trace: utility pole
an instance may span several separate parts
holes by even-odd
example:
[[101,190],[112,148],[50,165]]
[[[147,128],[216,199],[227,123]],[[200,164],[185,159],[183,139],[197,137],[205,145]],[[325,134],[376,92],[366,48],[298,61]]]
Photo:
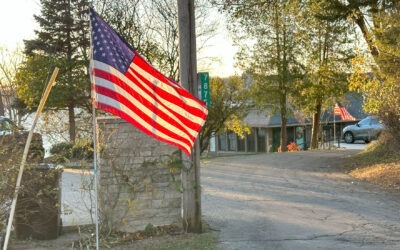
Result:
[[[196,38],[195,29],[194,0],[177,0],[178,4],[179,48],[180,46],[180,77],[182,86],[195,96],[198,97],[197,78]],[[182,155],[183,164],[182,175],[183,199],[182,210],[183,208],[183,223],[184,229],[188,232],[197,233],[201,233],[202,229],[201,218],[201,198],[200,175],[200,152],[199,141],[196,140],[190,159],[183,152]]]

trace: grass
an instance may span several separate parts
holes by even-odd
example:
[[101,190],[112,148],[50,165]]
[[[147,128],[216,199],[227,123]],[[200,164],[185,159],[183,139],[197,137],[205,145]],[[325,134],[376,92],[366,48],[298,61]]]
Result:
[[153,250],[157,249],[162,250],[174,250],[179,249],[183,250],[186,249],[190,250],[194,249],[205,250],[210,250],[217,249],[217,244],[216,237],[209,232],[205,233],[199,234],[186,234],[185,237],[181,237],[173,239],[166,241],[159,242],[158,246],[153,245],[142,249]]
[[[210,230],[209,226],[203,222],[203,232],[199,234],[189,233],[185,233],[180,230],[176,232],[174,228],[168,230],[169,226],[159,227],[155,227],[153,232],[149,232],[143,231],[135,233],[123,233],[100,237],[100,249],[126,250],[125,249],[133,250],[137,249],[144,250],[190,250],[194,249],[199,250],[217,250],[218,236]],[[11,243],[13,249],[30,249],[34,250],[53,249],[95,249],[95,239],[93,236],[94,229],[93,225],[87,225],[76,227],[67,227],[63,229],[63,234],[54,240],[45,241],[32,239],[24,240],[13,239]]]
[[203,232],[198,234],[190,233],[182,233],[174,234],[164,233],[146,234],[142,235],[135,234],[135,240],[130,240],[126,241],[121,244],[115,244],[110,248],[115,249],[132,249],[155,250],[190,250],[194,249],[203,250],[212,250],[217,249],[218,238],[216,234],[212,232],[207,223],[203,223]]
[[387,189],[396,190],[400,190],[400,151],[395,147],[380,141],[377,141],[372,143],[362,152],[349,158],[344,165],[345,170],[352,176],[359,179],[368,181]]

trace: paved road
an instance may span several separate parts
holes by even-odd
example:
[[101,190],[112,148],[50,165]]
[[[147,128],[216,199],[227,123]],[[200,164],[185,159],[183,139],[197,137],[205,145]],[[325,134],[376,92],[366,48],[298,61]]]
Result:
[[343,173],[338,166],[342,159],[359,151],[353,150],[338,150],[334,151],[310,151],[281,154],[258,155],[217,158],[203,162],[201,171],[203,216],[213,229],[220,233],[220,249],[351,249],[400,249],[400,194],[391,194],[367,183],[358,181]]
[[[344,142],[340,142],[340,144],[336,143],[335,142],[335,146],[338,146],[345,149],[352,149],[361,150],[366,149],[364,148],[370,144],[367,144],[363,141],[358,141],[360,140],[353,142],[355,143],[348,144]],[[373,143],[375,142],[370,142]]]

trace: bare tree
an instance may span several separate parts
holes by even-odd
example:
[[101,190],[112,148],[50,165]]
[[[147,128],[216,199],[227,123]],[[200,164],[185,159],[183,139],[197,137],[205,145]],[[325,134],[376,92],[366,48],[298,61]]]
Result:
[[15,104],[17,96],[17,88],[15,80],[15,75],[19,66],[24,58],[21,50],[17,48],[16,50],[12,51],[5,48],[0,48],[0,115],[7,115],[11,119],[20,123],[21,121],[21,116],[15,108],[14,104]]
[[[164,74],[173,79],[179,82],[179,49],[177,4],[176,0],[154,0],[150,1],[128,0],[115,1],[107,0],[97,0],[95,4],[96,9],[102,17],[116,29],[120,35],[153,65]],[[218,27],[217,17],[211,15],[212,6],[205,0],[196,0],[196,28],[197,48],[198,54],[208,46],[208,41],[216,35]],[[210,60],[209,57],[203,60]],[[210,59],[215,61],[215,58]]]

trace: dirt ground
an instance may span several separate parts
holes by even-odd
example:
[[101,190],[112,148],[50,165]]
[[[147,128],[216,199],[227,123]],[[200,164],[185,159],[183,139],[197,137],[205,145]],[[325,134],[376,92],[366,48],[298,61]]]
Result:
[[378,185],[386,189],[396,191],[400,191],[400,164],[396,163],[384,163],[382,164],[375,164],[375,165],[359,169],[356,169],[350,172],[350,175],[356,178],[368,181]]
[[396,151],[392,152],[384,147],[379,146],[378,142],[373,142],[363,151],[348,160],[344,163],[344,170],[350,175],[355,178],[367,181],[375,184],[390,191],[396,192],[400,191],[400,153]]
[[[171,232],[167,231],[158,235],[143,235],[138,238],[128,238],[124,240],[116,238],[110,238],[102,242],[103,249],[176,249],[173,245],[177,242],[182,242],[181,249],[189,249],[193,241],[208,242],[197,249],[216,249],[216,234],[207,229],[205,233],[200,235]],[[400,162],[396,160],[382,163],[377,163],[376,155],[359,155],[353,158],[349,158],[347,162],[345,162],[343,171],[356,178],[370,182],[380,186],[386,189],[390,192],[400,192]],[[36,241],[32,240],[22,241],[17,241],[13,240],[9,248],[10,250],[29,249],[39,250],[40,249],[94,249],[94,240],[89,230],[79,232],[76,230],[71,230],[66,232],[56,240],[44,241]],[[374,157],[375,160],[368,160],[368,157]]]

